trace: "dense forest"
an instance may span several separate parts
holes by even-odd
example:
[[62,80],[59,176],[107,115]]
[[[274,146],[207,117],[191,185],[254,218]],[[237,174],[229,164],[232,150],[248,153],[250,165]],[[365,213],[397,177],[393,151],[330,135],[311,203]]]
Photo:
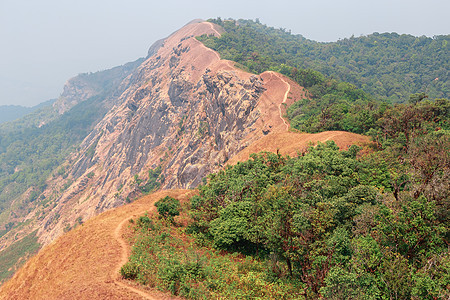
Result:
[[219,38],[212,36],[203,36],[198,38],[207,46],[219,52],[222,58],[235,61],[246,67],[250,71],[257,74],[267,70],[282,71],[282,65],[303,70],[313,70],[334,79],[349,82],[380,100],[389,100],[393,102],[399,102],[407,98],[410,94],[424,92],[434,98],[448,97],[450,92],[449,79],[449,35],[436,36],[432,38],[426,37],[416,37],[404,34],[400,35],[395,33],[376,33],[366,36],[349,38],[330,43],[321,43],[305,39],[300,35],[294,35],[284,29],[277,29],[266,26],[257,21],[245,20],[223,20],[219,18],[207,20],[222,26],[226,32]]
[[[388,64],[383,64],[383,57],[403,42],[404,50],[421,62],[414,72],[416,78],[439,76],[427,67],[435,66],[439,69],[448,62],[437,54],[427,58],[418,54],[438,46],[446,51],[448,37],[424,38],[386,34],[350,39],[331,44],[317,44],[282,30],[276,30],[251,21],[231,21],[213,20],[227,30],[220,38],[203,36],[198,39],[219,52],[223,58],[232,59],[248,70],[258,73],[268,70],[276,70],[290,77],[308,89],[309,99],[299,99],[286,111],[292,127],[307,132],[342,130],[371,135],[372,143],[340,149],[332,141],[311,146],[294,158],[266,152],[252,155],[251,159],[208,176],[199,188],[199,194],[191,198],[189,203],[180,204],[178,200],[165,198],[157,202],[158,219],[144,215],[130,224],[134,231],[132,255],[121,271],[121,276],[193,299],[320,299],[448,299],[450,286],[449,226],[450,222],[450,101],[442,97],[447,95],[448,79],[432,81],[435,97],[428,96],[432,89],[423,82],[411,88]],[[365,77],[371,66],[364,67],[357,79],[340,76],[339,69],[345,74],[349,65],[335,66],[336,70],[327,70],[326,65],[307,57],[303,49],[316,49],[319,58],[324,48],[342,50],[342,45],[350,44],[348,55],[364,54],[367,42],[384,44],[373,60],[381,62],[371,70],[376,76]],[[386,86],[373,91],[361,82],[370,82],[384,73],[392,84],[401,86],[400,93],[386,92]],[[303,51],[286,51],[296,44]]]

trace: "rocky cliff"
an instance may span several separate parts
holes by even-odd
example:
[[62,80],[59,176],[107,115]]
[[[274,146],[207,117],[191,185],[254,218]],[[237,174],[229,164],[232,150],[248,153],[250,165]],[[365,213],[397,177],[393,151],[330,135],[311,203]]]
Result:
[[149,170],[161,167],[163,179],[162,188],[191,188],[197,186],[205,175],[222,167],[227,160],[252,142],[271,131],[286,130],[285,122],[280,115],[280,105],[285,100],[290,86],[280,75],[269,73],[258,76],[246,73],[234,67],[232,62],[221,60],[217,53],[205,47],[194,37],[203,34],[219,34],[220,29],[207,22],[198,22],[186,26],[152,48],[149,56],[120,86],[126,86],[116,100],[116,104],[85,140],[78,154],[73,157],[69,176],[74,182],[60,197],[57,204],[42,221],[39,233],[42,242],[47,243],[80,218],[87,219],[107,209],[118,206],[137,195],[135,175],[145,180]]
[[[221,29],[210,23],[198,21],[187,25],[167,38],[156,43],[152,46],[146,59],[127,69],[121,68],[112,71],[110,80],[102,82],[95,80],[95,73],[73,79],[55,105],[62,112],[74,105],[101,93],[107,93],[102,103],[109,108],[108,112],[61,169],[66,171],[56,173],[47,183],[48,187],[41,196],[45,203],[31,210],[26,219],[30,220],[29,231],[37,229],[40,243],[47,244],[69,229],[103,211],[122,205],[140,195],[139,182],[146,182],[151,170],[155,170],[161,189],[196,187],[205,175],[223,167],[229,159],[248,145],[270,133],[287,131],[288,127],[282,116],[286,105],[295,98],[302,96],[301,88],[279,74],[268,72],[258,75],[250,74],[234,67],[234,63],[220,59],[219,55],[199,42],[195,37],[204,34],[220,35]],[[10,237],[2,237],[2,244]]]

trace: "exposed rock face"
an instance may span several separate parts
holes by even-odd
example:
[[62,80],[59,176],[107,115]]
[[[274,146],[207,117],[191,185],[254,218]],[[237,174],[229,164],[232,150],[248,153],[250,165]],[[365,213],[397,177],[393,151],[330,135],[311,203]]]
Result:
[[[41,218],[37,225],[40,242],[47,244],[69,227],[81,219],[85,220],[105,210],[124,204],[127,200],[137,195],[133,177],[137,174],[145,180],[149,170],[160,166],[165,179],[161,188],[191,188],[197,186],[205,175],[221,168],[230,158],[249,144],[272,131],[285,131],[286,127],[281,117],[281,103],[286,101],[287,84],[281,77],[270,72],[257,76],[235,69],[232,62],[221,60],[217,53],[203,46],[195,37],[202,34],[219,34],[214,25],[206,22],[190,23],[163,41],[158,41],[149,51],[149,57],[110,91],[108,102],[112,108],[83,142],[79,150],[69,161],[69,179],[74,182],[64,191],[59,194],[54,205],[31,212],[29,218]],[[98,93],[98,89],[77,78],[77,85],[68,86],[58,104],[62,110]],[[57,178],[49,181],[46,197],[55,197],[55,190],[62,190],[63,182]]]

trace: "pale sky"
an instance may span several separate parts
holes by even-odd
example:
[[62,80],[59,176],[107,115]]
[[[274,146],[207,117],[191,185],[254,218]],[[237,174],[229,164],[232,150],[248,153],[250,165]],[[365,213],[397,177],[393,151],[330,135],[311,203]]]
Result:
[[168,35],[193,19],[214,17],[254,19],[259,18],[261,22],[270,26],[289,29],[294,33],[316,41],[333,41],[353,35],[358,36],[378,32],[392,32],[431,36],[450,33],[450,1],[446,0],[308,0],[290,0],[259,1],[229,0],[216,1],[210,0],[161,0],[157,1],[129,0],[0,0],[0,105],[9,104],[32,106],[60,95],[67,80],[80,73],[99,71],[129,62],[146,55],[149,46],[155,41]]

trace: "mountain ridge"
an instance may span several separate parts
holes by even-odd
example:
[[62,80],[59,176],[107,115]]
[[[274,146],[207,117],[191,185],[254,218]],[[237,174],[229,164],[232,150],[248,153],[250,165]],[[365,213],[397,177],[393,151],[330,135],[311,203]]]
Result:
[[21,118],[28,114],[29,114],[41,108],[52,105],[56,101],[55,99],[51,99],[43,102],[37,105],[31,107],[27,107],[19,105],[1,105],[0,108],[0,124],[13,121]]
[[[256,128],[266,127],[268,131],[284,130],[284,121],[279,115],[279,106],[275,102],[284,100],[285,90],[275,87],[286,85],[277,77],[272,78],[273,91],[281,95],[266,93],[263,84],[264,73],[258,77],[234,68],[230,62],[222,61],[214,51],[206,48],[192,37],[204,32],[218,33],[210,23],[196,23],[187,25],[167,39],[155,55],[142,64],[129,79],[131,85],[122,95],[118,103],[105,117],[81,145],[81,155],[73,158],[74,166],[70,172],[75,182],[60,198],[60,204],[43,221],[38,233],[41,237],[40,241],[45,244],[53,238],[43,238],[43,233],[53,227],[54,217],[70,201],[75,211],[88,211],[88,217],[109,208],[125,203],[126,198],[137,194],[131,178],[135,175],[162,165],[164,178],[163,188],[195,187],[206,174],[216,169],[231,156],[253,140],[265,134]],[[88,182],[101,188],[89,194]],[[59,221],[55,232],[62,232],[65,221]],[[88,180],[86,175],[92,172],[97,175]],[[79,200],[82,195],[90,200],[83,204],[83,199]],[[180,122],[185,122],[186,129],[180,128]],[[118,186],[121,186],[121,196],[117,196]],[[92,156],[83,155],[93,149]],[[100,166],[104,170],[100,173],[96,170]],[[165,149],[175,149],[169,154]],[[268,112],[261,115],[260,110]]]
[[103,212],[114,209],[153,189],[194,188],[201,182],[206,174],[220,170],[225,166],[246,160],[250,153],[267,150],[283,154],[295,155],[304,151],[310,142],[323,142],[334,139],[342,150],[354,143],[366,143],[370,138],[346,132],[322,132],[318,134],[302,134],[289,132],[289,125],[284,118],[287,106],[300,99],[311,100],[305,90],[294,81],[279,73],[267,71],[258,75],[249,73],[237,68],[234,62],[222,59],[218,53],[206,47],[194,37],[201,35],[220,36],[223,32],[216,24],[196,20],[188,24],[165,39],[155,42],[149,49],[147,58],[128,64],[129,69],[123,66],[108,70],[112,75],[95,79],[96,73],[90,74],[69,80],[63,93],[54,107],[60,114],[70,113],[74,107],[95,103],[106,115],[93,125],[93,129],[61,167],[47,180],[44,192],[36,196],[28,208],[28,214],[20,219],[23,223],[21,230],[13,230],[0,238],[1,249],[37,229],[40,244],[49,245],[65,232],[79,226],[85,221]]
[[[160,183],[163,188],[186,187],[195,187],[207,173],[217,170],[232,156],[254,141],[271,132],[286,130],[286,124],[282,116],[284,109],[281,104],[294,99],[287,99],[287,90],[290,96],[303,97],[304,91],[288,79],[268,73],[257,76],[233,67],[234,63],[220,59],[219,55],[196,40],[194,36],[204,34],[220,34],[220,29],[213,24],[204,22],[187,25],[154,47],[157,51],[121,82],[113,85],[117,87],[101,97],[98,105],[110,108],[104,119],[100,121],[80,146],[78,151],[67,160],[65,171],[55,175],[46,182],[47,187],[32,210],[23,219],[34,220],[19,231],[12,231],[0,238],[3,249],[14,241],[13,236],[19,232],[18,238],[38,228],[39,243],[46,244],[77,224],[103,211],[123,204],[140,194],[133,179],[135,175],[145,178],[148,171],[161,165],[165,181]],[[97,89],[101,84],[92,89],[88,84],[86,92],[78,93],[76,84],[81,81],[80,88],[87,85],[82,80],[93,77],[93,73],[69,81],[63,94],[54,106],[62,113],[73,105],[80,104],[100,94]]]

